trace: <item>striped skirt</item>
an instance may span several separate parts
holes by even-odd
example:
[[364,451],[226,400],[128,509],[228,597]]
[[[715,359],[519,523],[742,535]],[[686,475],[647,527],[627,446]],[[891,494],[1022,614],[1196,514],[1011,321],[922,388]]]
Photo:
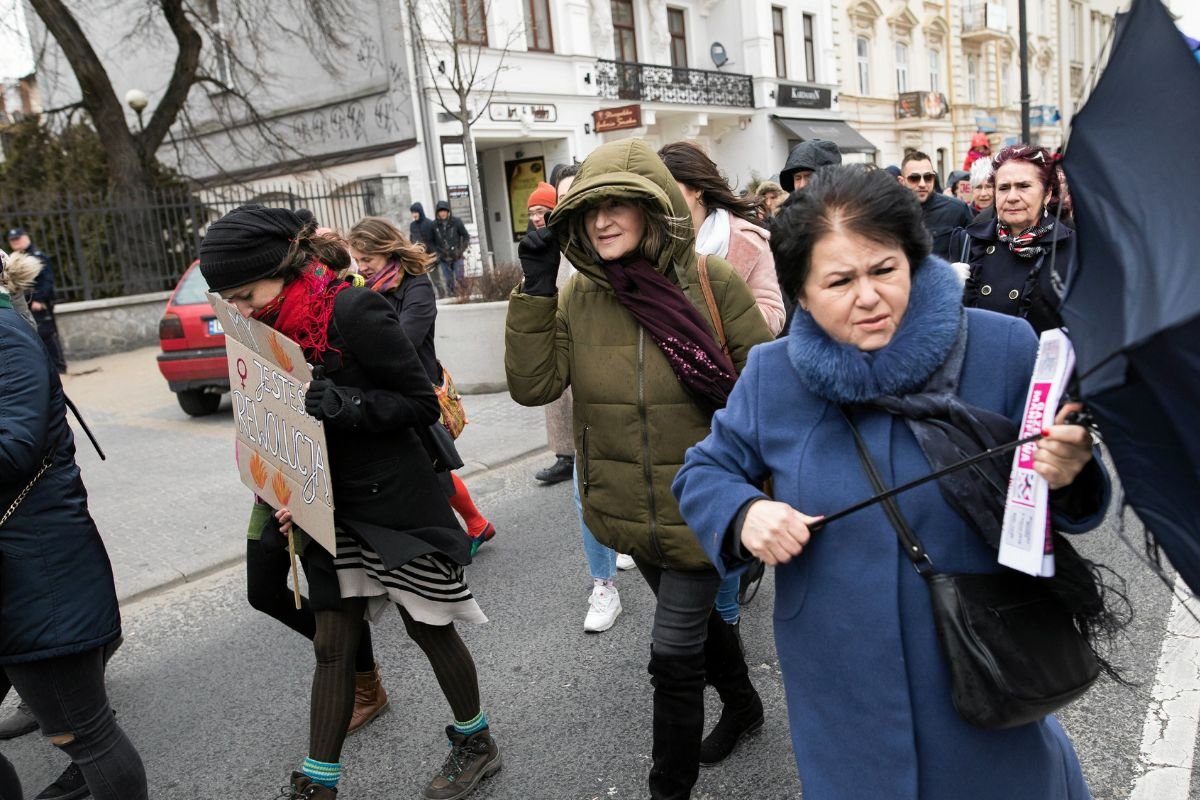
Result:
[[385,569],[378,555],[360,540],[339,531],[337,538],[337,555],[334,561],[342,597],[369,597],[368,617],[374,621],[393,603],[401,606],[417,621],[433,625],[444,625],[457,621],[481,623],[488,621],[466,584],[463,567],[438,553],[421,556],[393,570]]

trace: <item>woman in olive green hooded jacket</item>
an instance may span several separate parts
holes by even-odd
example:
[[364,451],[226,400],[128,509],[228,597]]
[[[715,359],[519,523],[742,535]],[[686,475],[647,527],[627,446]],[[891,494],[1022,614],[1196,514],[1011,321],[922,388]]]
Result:
[[[728,355],[721,351],[701,285],[690,214],[674,179],[654,151],[638,139],[603,144],[585,160],[570,191],[560,202],[545,228],[528,234],[519,249],[526,281],[511,296],[507,322],[505,363],[510,394],[523,405],[541,405],[555,400],[569,384],[574,392],[574,434],[585,521],[601,543],[632,556],[657,597],[650,670],[654,678],[654,747],[649,789],[653,798],[688,798],[700,763],[714,763],[729,754],[740,737],[762,725],[762,705],[749,679],[735,634],[712,610],[720,578],[683,520],[670,488],[687,449],[708,435],[712,411],[722,404],[752,345],[773,339],[748,287],[726,262],[714,256],[706,260],[708,279],[727,339]],[[719,724],[701,743],[705,678],[719,690],[724,706]],[[554,285],[560,247],[578,271],[557,297]]]

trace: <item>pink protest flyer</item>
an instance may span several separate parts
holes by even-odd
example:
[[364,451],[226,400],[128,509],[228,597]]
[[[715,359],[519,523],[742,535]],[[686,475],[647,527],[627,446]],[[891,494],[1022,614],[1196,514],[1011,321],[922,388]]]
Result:
[[[1008,488],[999,553],[999,563],[1034,576],[1051,578],[1055,570],[1051,536],[1048,483],[1034,471],[1034,454],[1038,444],[1030,443],[1018,448],[1015,454]],[[1053,422],[1063,391],[1074,367],[1074,355],[1071,343],[1062,328],[1042,332],[1037,358],[1020,428],[1020,438],[1027,438],[1038,433]]]

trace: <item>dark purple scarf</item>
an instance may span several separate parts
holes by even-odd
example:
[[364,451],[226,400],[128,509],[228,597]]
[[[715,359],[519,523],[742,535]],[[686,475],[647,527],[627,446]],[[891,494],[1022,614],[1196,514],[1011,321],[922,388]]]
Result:
[[620,303],[648,333],[665,356],[681,384],[710,411],[724,407],[737,377],[732,361],[716,342],[708,324],[681,289],[642,258],[625,262],[605,262],[603,267]]

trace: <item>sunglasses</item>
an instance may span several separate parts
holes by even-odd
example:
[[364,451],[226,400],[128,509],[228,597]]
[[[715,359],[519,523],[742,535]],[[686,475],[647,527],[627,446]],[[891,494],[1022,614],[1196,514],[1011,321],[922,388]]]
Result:
[[927,173],[913,173],[905,176],[905,180],[910,184],[927,183],[934,183],[936,180],[936,173],[929,172]]

